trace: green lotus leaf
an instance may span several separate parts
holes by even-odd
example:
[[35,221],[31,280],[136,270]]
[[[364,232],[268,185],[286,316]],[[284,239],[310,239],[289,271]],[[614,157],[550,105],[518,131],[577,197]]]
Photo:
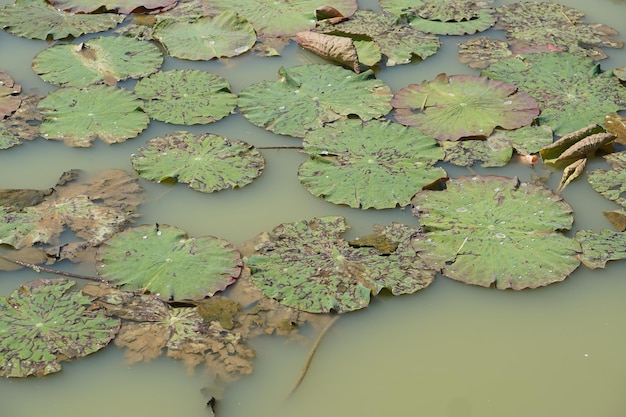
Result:
[[[323,0],[287,0],[271,2],[264,0],[205,0],[197,3],[197,14],[204,15],[213,15],[228,10],[234,10],[249,21],[253,26],[259,37],[289,37],[301,31],[312,29],[316,22],[315,10],[320,7],[329,4]],[[345,16],[349,16],[357,10],[357,2],[353,0],[335,0],[331,5]]]
[[431,0],[427,1],[401,0],[379,0],[381,7],[387,12],[399,17],[406,18],[411,26],[423,32],[444,35],[458,35],[471,34],[489,29],[495,23],[494,10],[487,5],[492,1],[480,2],[473,0]]
[[583,22],[584,13],[576,9],[568,7],[558,3],[542,2],[519,2],[500,6],[496,10],[499,17],[495,28],[507,31],[507,38],[512,41],[519,42],[532,46],[550,44],[563,51],[597,60],[603,59],[608,56],[598,47],[622,48],[624,44],[610,37],[619,34],[616,30],[601,24],[592,24]]
[[22,143],[18,137],[14,135],[0,123],[0,150],[7,149]]
[[[98,245],[118,231],[125,227],[137,217],[137,207],[143,200],[143,190],[138,184],[138,180],[124,170],[107,170],[86,181],[71,181],[64,184],[60,181],[53,189],[34,193],[30,190],[12,190],[10,199],[3,198],[0,207],[0,244],[7,244],[19,249],[37,244],[55,245],[59,243],[59,236],[67,229],[73,231],[75,235],[84,240],[67,242],[53,250],[57,259],[74,259],[87,248]],[[17,200],[18,194],[27,197]]]
[[66,12],[57,9],[45,1],[41,0],[17,0],[14,4],[5,6],[0,12],[0,28],[4,28],[8,32],[17,36],[34,39],[62,39],[70,36],[77,37],[87,33],[94,33],[109,30],[123,21],[125,17],[121,15],[111,14],[78,14]]
[[98,1],[90,0],[50,0],[50,3],[58,9],[78,13],[94,13],[103,8],[108,11],[113,11],[122,14],[129,14],[135,12],[143,13],[147,12],[154,13],[170,9],[176,5],[177,0],[102,0]]
[[242,266],[240,254],[231,243],[219,238],[210,236],[191,238],[182,230],[173,226],[157,225],[142,225],[119,232],[99,247],[96,256],[98,275],[106,280],[127,289],[141,290],[156,294],[164,300],[197,299],[212,295],[233,283],[240,274]]
[[19,108],[21,101],[21,96],[18,95],[21,91],[21,86],[15,83],[11,77],[3,71],[0,71],[0,120],[1,120],[9,116]]
[[592,188],[606,198],[626,208],[626,198],[623,193],[626,193],[626,152],[622,151],[617,153],[606,155],[604,158],[611,164],[612,169],[608,170],[604,169],[597,169],[590,172],[588,176],[588,181]]
[[446,177],[446,172],[441,168],[432,166],[443,157],[444,153],[433,138],[413,128],[407,128],[396,123],[374,120],[364,123],[359,120],[344,120],[313,131],[306,135],[303,142],[304,151],[310,155],[310,159],[304,162],[299,169],[298,176],[303,186],[314,195],[336,204],[344,204],[352,207],[366,209],[370,208],[381,209],[408,205],[416,191],[440,178]]
[[252,123],[278,134],[304,137],[307,132],[317,129],[349,115],[356,115],[364,121],[380,117],[392,110],[389,104],[392,94],[390,88],[381,81],[374,78],[373,72],[368,70],[360,74],[332,65],[303,65],[289,68],[281,67],[279,71],[280,80],[274,82],[263,81],[244,88],[239,95],[238,105],[244,116]]
[[137,135],[146,128],[149,123],[149,118],[141,109],[141,102],[131,91],[115,87],[103,85],[91,85],[82,89],[74,87],[64,87],[52,92],[38,103],[38,109],[45,118],[40,127],[40,132],[43,137],[50,140],[63,140],[66,145],[74,147],[89,147],[96,137],[108,144],[122,142]]
[[154,38],[164,45],[171,56],[182,59],[193,60],[209,60],[215,58],[236,56],[244,53],[251,49],[256,40],[256,34],[251,24],[234,11],[226,11],[221,14],[213,17],[205,16],[191,20],[187,19],[167,18],[161,19],[154,28],[153,33]]
[[379,228],[377,232],[385,237],[396,249],[385,255],[373,247],[353,247],[339,236],[349,228],[341,216],[328,216],[310,220],[280,224],[256,247],[256,251],[248,259],[253,281],[266,296],[275,299],[281,304],[307,312],[318,313],[334,311],[341,313],[364,308],[369,304],[371,294],[377,294],[384,288],[389,288],[394,295],[413,293],[429,285],[434,277],[433,271],[427,269],[411,247],[410,239],[418,230],[399,224]]
[[138,82],[135,87],[136,94],[145,101],[144,109],[151,118],[168,123],[189,125],[212,123],[225,117],[236,107],[237,96],[230,92],[230,84],[221,76],[200,70],[172,70],[164,72],[159,72]]
[[603,124],[606,115],[626,108],[626,88],[609,72],[602,72],[599,66],[590,59],[573,55],[568,53],[554,52],[522,55],[504,59],[493,64],[481,73],[491,78],[502,80],[516,85],[519,89],[527,92],[539,102],[541,114],[537,119],[538,123],[549,125],[559,137],[594,123]]
[[32,62],[33,70],[45,81],[53,84],[83,88],[89,85],[104,82],[113,86],[119,81],[131,78],[137,78],[148,75],[158,70],[163,61],[163,57],[159,49],[155,44],[127,37],[115,36],[104,36],[78,44],[58,44],[45,49],[36,55]]
[[513,55],[507,42],[491,38],[487,36],[478,36],[469,39],[466,41],[458,44],[458,58],[461,63],[466,64],[472,68],[483,69],[495,62]]
[[264,165],[264,157],[252,146],[242,141],[231,141],[222,136],[211,134],[205,134],[197,136],[187,132],[181,131],[154,138],[148,141],[145,147],[139,149],[137,154],[130,156],[133,166],[140,176],[151,181],[160,182],[164,180],[174,179],[179,182],[186,183],[194,190],[208,193],[228,188],[239,188],[248,184],[262,173]]
[[410,85],[401,89],[394,96],[390,104],[396,109],[395,119],[403,124],[416,127],[439,140],[457,140],[463,137],[478,136],[488,137],[496,126],[511,130],[530,124],[539,113],[536,101],[527,93],[518,91],[516,86],[500,81],[490,80],[486,77],[467,75],[448,75],[441,73],[433,81]]
[[426,235],[413,240],[413,247],[426,264],[453,279],[471,284],[502,289],[510,288],[514,289],[533,288],[561,281],[577,268],[580,262],[577,257],[581,247],[576,240],[565,237],[561,232],[569,229],[573,223],[572,209],[565,201],[547,188],[529,183],[521,183],[516,179],[494,176],[462,177],[448,181],[444,191],[421,190],[412,199],[415,215],[419,217],[419,222]]
[[11,377],[41,376],[61,371],[61,361],[86,356],[103,348],[116,336],[121,320],[105,316],[105,310],[93,308],[90,297],[84,295],[79,291],[68,291],[75,283],[65,279],[42,279],[24,283],[8,297],[0,296],[0,376]]
[[381,53],[387,56],[386,66],[409,63],[414,55],[424,59],[436,53],[440,46],[438,37],[417,30],[408,25],[400,23],[394,16],[372,12],[367,10],[359,10],[347,19],[334,24],[330,21],[321,21],[316,30],[325,33],[351,37],[357,39],[365,37],[372,40],[379,48]]
[[608,261],[626,259],[626,233],[603,229],[599,234],[589,230],[579,230],[575,235],[575,239],[580,242],[582,249],[582,254],[579,256],[582,263],[587,267],[593,269],[605,267]]

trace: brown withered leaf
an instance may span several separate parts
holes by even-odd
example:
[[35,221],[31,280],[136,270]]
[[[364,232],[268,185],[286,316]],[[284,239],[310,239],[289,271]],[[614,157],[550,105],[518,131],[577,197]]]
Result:
[[39,137],[39,125],[42,123],[43,117],[37,109],[37,106],[42,97],[37,95],[25,95],[22,98],[19,108],[8,118],[0,122],[5,128],[9,132],[23,140],[33,140]]
[[592,135],[605,132],[605,129],[601,125],[593,124],[563,136],[558,140],[540,149],[539,152],[544,162],[550,164],[554,164],[561,154],[571,147],[585,138]]
[[618,231],[622,232],[626,230],[626,211],[622,210],[613,210],[611,211],[604,211],[603,213],[605,216]]
[[18,95],[21,91],[21,85],[14,83],[13,79],[7,74],[0,70],[0,121],[13,113],[19,106],[21,102],[21,97]]
[[587,160],[588,159],[585,158],[576,160],[571,164],[565,167],[562,177],[556,192],[559,193],[572,181],[579,177],[582,173],[586,165]]
[[622,144],[626,144],[626,118],[617,114],[618,113],[613,113],[606,116],[604,125],[607,131],[615,135],[616,137],[615,141]]
[[360,72],[359,60],[356,48],[352,39],[347,37],[323,34],[310,31],[297,32],[294,39],[299,45],[323,57],[339,63],[351,69],[356,73]]
[[604,133],[599,133],[588,136],[566,149],[554,162],[557,165],[563,162],[568,161],[575,160],[592,156],[595,152],[614,140],[617,137],[611,133],[606,132]]

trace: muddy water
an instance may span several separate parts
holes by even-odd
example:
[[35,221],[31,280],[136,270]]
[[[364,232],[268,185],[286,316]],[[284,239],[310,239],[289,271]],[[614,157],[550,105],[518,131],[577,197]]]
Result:
[[[564,282],[534,291],[514,292],[474,288],[439,276],[431,287],[413,296],[377,298],[368,309],[343,316],[327,334],[300,389],[288,400],[284,399],[301,368],[309,345],[288,344],[281,338],[260,338],[251,342],[257,353],[254,373],[228,388],[217,410],[220,417],[337,416],[345,417],[422,415],[432,417],[525,417],[529,416],[622,417],[626,412],[626,400],[623,395],[626,372],[624,326],[626,322],[626,285],[624,264],[617,262],[598,272],[581,268]],[[202,390],[210,382],[200,369],[190,377],[182,364],[163,358],[147,364],[125,365],[122,351],[112,346],[79,362],[65,364],[63,373],[45,379],[0,380],[0,416],[15,417],[43,415],[54,417],[89,415],[93,417],[137,415],[203,417],[209,415]],[[144,223],[168,223],[185,229],[193,236],[211,234],[239,243],[282,222],[324,215],[344,215],[353,227],[352,234],[368,233],[373,223],[387,224],[393,220],[416,225],[414,217],[404,210],[364,211],[337,207],[314,198],[298,184],[295,172],[305,157],[294,151],[263,151],[267,164],[262,176],[244,189],[207,196],[180,186],[169,187],[142,182],[150,194],[150,201],[142,207]],[[127,143],[110,146],[98,143],[91,149],[74,149],[40,139],[0,153],[0,188],[48,188],[65,169],[80,168],[89,176],[104,168],[132,169],[128,157],[149,138],[180,128],[153,122],[146,132]],[[189,67],[206,69],[227,77],[236,93],[246,86],[263,79],[274,80],[279,66],[322,61],[317,57],[291,45],[280,59],[261,59],[245,56],[225,62],[185,63],[168,60],[163,69]],[[383,69],[378,75],[394,89],[433,78],[437,73],[476,73],[456,61],[456,38],[447,37],[439,54],[419,64]],[[47,43],[20,39],[0,32],[0,65],[30,92],[45,92],[49,88],[32,73],[29,62]],[[601,229],[611,227],[600,212],[616,206],[596,195],[584,181],[576,181],[562,194],[576,212],[575,228]],[[275,136],[246,122],[240,115],[233,115],[213,125],[184,128],[194,132],[215,132],[260,146],[296,144],[297,140]],[[601,22],[621,30],[620,40],[626,40],[626,3],[615,0],[568,0],[561,3],[584,10],[590,22]],[[0,272],[0,294],[7,294],[24,281],[41,277],[33,272]],[[477,170],[481,173],[495,173],[528,179],[536,172],[520,165],[496,170]],[[626,52],[607,50],[611,58],[601,63],[605,69],[626,65]],[[93,273],[93,265],[74,267],[78,272]],[[448,169],[451,176],[467,174],[467,169]],[[554,188],[558,174],[548,183]]]

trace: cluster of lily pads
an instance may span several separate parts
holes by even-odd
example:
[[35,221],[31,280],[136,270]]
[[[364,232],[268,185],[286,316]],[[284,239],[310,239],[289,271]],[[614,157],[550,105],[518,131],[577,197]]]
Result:
[[[191,237],[175,226],[160,224],[132,226],[145,199],[137,176],[115,169],[83,182],[75,171],[64,173],[55,186],[45,190],[0,190],[0,244],[8,248],[0,257],[27,265],[95,259],[99,283],[75,291],[68,279],[43,279],[24,284],[8,297],[0,297],[0,375],[14,377],[48,374],[60,370],[59,361],[90,354],[112,341],[129,349],[132,360],[149,360],[165,352],[193,366],[204,362],[224,379],[251,372],[254,353],[244,342],[261,333],[295,334],[295,325],[327,319],[325,313],[343,313],[363,308],[384,289],[395,295],[415,293],[429,285],[437,273],[471,284],[502,289],[536,288],[566,279],[581,263],[595,269],[624,256],[626,157],[620,146],[626,142],[626,120],[616,113],[626,109],[625,70],[603,72],[596,61],[607,57],[599,47],[622,47],[608,26],[584,23],[582,12],[554,3],[526,2],[492,8],[490,2],[440,0],[430,1],[381,0],[382,13],[359,10],[353,0],[342,0],[329,7],[315,0],[293,2],[137,0],[119,2],[18,0],[0,11],[0,27],[14,35],[37,39],[66,40],[45,48],[33,60],[32,68],[44,81],[60,86],[45,97],[26,96],[9,75],[0,71],[0,150],[40,137],[88,148],[97,137],[110,145],[136,137],[154,120],[177,125],[208,125],[238,111],[251,123],[274,133],[293,137],[309,157],[298,169],[299,182],[312,194],[332,203],[364,210],[411,206],[417,224],[377,226],[371,235],[348,241],[340,236],[349,228],[344,217],[328,216],[282,224],[254,239],[247,250],[214,236]],[[262,173],[265,162],[261,152],[250,144],[211,133],[195,135],[183,130],[151,139],[130,158],[138,176],[156,183],[174,179],[204,193],[246,186]],[[624,209],[606,213],[618,231],[578,231],[573,238],[565,234],[573,225],[573,209],[547,186],[499,176],[469,176],[449,179],[440,161],[469,167],[480,160],[484,166],[505,166],[515,153],[565,169],[558,192],[583,172],[587,159],[601,151],[612,168],[591,171],[588,180],[592,187]],[[253,50],[274,56],[289,39],[337,63],[280,68],[277,80],[254,83],[235,95],[226,79],[202,70],[159,70],[165,53],[180,59],[201,60],[232,57]],[[506,42],[479,36],[459,46],[459,59],[483,70],[480,76],[442,73],[433,79],[395,91],[376,78],[372,67],[404,64],[433,55],[439,47],[438,35],[472,34],[494,27],[506,31]],[[58,237],[69,229],[81,240],[61,244]],[[108,31],[107,35],[80,42],[81,34]],[[139,79],[132,90],[117,85],[130,78]],[[39,249],[36,262],[24,260],[31,248]]]

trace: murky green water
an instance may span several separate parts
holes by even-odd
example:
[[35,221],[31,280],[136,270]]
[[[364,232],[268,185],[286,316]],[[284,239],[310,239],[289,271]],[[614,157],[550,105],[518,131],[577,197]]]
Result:
[[[251,344],[257,351],[254,373],[231,386],[217,407],[218,417],[338,416],[521,417],[565,416],[572,417],[623,417],[626,413],[626,372],[624,328],[626,324],[626,267],[617,261],[604,270],[590,271],[582,267],[564,282],[537,290],[518,292],[475,288],[439,276],[431,287],[413,296],[377,298],[368,309],[343,316],[326,336],[300,389],[286,402],[285,397],[298,374],[309,346],[287,343],[280,337],[254,339]],[[134,416],[168,416],[203,417],[209,415],[201,389],[209,383],[201,369],[190,377],[181,363],[163,358],[148,364],[124,365],[123,352],[112,346],[85,359],[64,365],[63,372],[52,377],[23,380],[0,380],[0,417]],[[210,234],[239,243],[282,222],[334,214],[346,216],[354,234],[368,233],[373,223],[387,224],[392,221],[417,224],[409,212],[401,210],[363,211],[338,207],[314,198],[297,183],[296,170],[305,157],[294,151],[262,151],[267,161],[263,175],[244,189],[205,195],[180,186],[169,187],[141,182],[150,192],[150,201],[142,207],[142,223],[167,223],[181,227],[194,236]],[[182,128],[155,122],[138,138],[111,147],[100,143],[89,149],[73,149],[40,139],[0,153],[0,188],[48,188],[68,168],[81,168],[89,174],[105,168],[121,168],[132,171],[129,156],[149,138]],[[228,78],[236,94],[244,87],[262,79],[275,80],[278,67],[322,60],[291,45],[280,59],[260,59],[247,55],[224,62],[190,63],[167,61],[163,69],[190,67],[207,69]],[[456,38],[446,38],[439,54],[419,64],[384,69],[378,75],[396,91],[407,84],[432,79],[437,73],[476,73],[456,61]],[[0,66],[29,92],[44,92],[49,88],[30,71],[31,58],[47,44],[43,42],[24,40],[0,32]],[[601,229],[611,227],[600,213],[615,206],[595,194],[584,181],[576,181],[562,194],[576,212],[575,228]],[[260,146],[297,144],[297,140],[275,136],[250,124],[239,115],[232,115],[214,125],[184,128],[194,132],[215,132]],[[561,3],[582,9],[590,22],[602,22],[623,32],[617,38],[626,41],[626,4],[616,1],[565,0]],[[7,294],[24,281],[41,277],[32,271],[0,272],[0,294]],[[521,166],[479,171],[530,178],[533,170]],[[626,65],[626,52],[607,50],[611,58],[601,62],[604,69]],[[463,169],[448,169],[451,177],[468,173]],[[77,272],[93,273],[93,266],[79,266]],[[559,183],[557,174],[549,184]]]

